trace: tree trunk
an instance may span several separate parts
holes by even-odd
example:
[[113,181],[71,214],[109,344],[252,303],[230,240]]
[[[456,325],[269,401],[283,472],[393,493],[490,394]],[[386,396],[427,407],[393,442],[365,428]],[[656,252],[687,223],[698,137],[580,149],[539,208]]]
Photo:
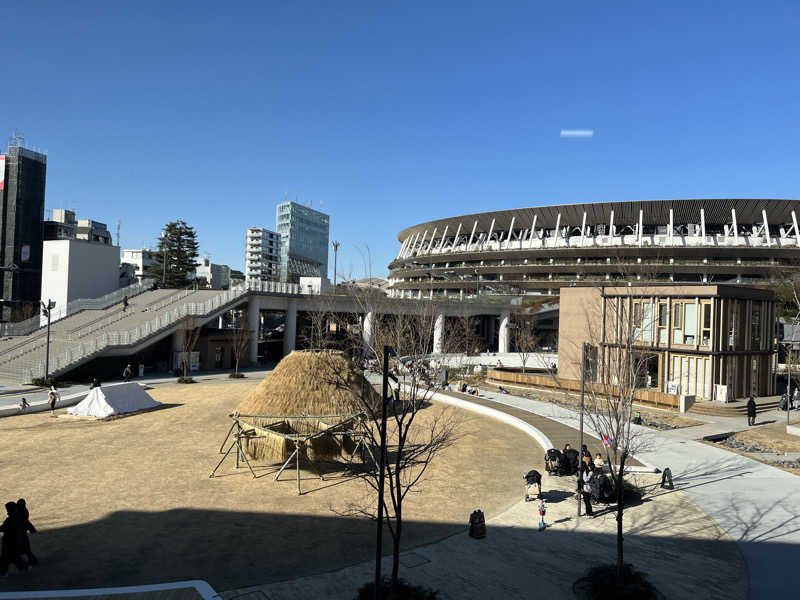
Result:
[[627,451],[623,450],[620,459],[620,463],[617,475],[617,514],[616,518],[617,522],[617,579],[620,584],[624,584],[623,535],[624,492],[623,484],[624,474],[624,468],[627,457]]
[[402,509],[398,507],[396,511],[395,528],[395,534],[393,537],[393,552],[392,569],[391,582],[393,587],[397,584],[399,573],[400,544],[402,529]]
[[239,362],[239,358],[237,355],[235,363],[235,375],[239,376],[238,375],[238,368]]

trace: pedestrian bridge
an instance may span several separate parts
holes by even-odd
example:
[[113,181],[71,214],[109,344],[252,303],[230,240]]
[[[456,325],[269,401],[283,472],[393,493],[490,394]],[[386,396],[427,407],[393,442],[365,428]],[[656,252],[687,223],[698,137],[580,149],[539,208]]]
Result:
[[[441,351],[444,343],[444,317],[449,316],[500,316],[499,351],[508,351],[508,318],[511,306],[508,302],[443,301],[398,299],[383,297],[367,298],[352,294],[313,294],[296,284],[252,281],[225,291],[180,289],[138,290],[137,294],[128,296],[129,305],[126,309],[117,293],[104,305],[87,301],[76,311],[64,310],[65,316],[51,324],[48,375],[58,377],[98,357],[135,354],[168,336],[175,336],[173,346],[179,349],[181,337],[187,329],[204,325],[233,308],[248,308],[248,328],[255,339],[258,333],[259,311],[282,311],[286,313],[283,350],[284,355],[296,348],[297,311],[361,314],[364,335],[369,336],[377,314],[411,314],[436,310],[434,351]],[[46,375],[47,327],[42,326],[22,335],[13,335],[14,329],[6,329],[0,344],[0,380],[17,383],[29,383],[35,378]],[[257,362],[257,344],[250,344],[250,363]]]

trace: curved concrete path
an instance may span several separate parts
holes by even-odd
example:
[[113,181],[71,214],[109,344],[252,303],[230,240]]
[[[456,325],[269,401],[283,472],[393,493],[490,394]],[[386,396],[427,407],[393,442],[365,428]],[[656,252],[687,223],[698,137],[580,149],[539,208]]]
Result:
[[[711,445],[691,440],[693,427],[662,432],[638,426],[638,431],[647,442],[648,450],[638,454],[639,459],[662,469],[669,467],[673,474],[676,489],[683,491],[737,543],[747,563],[749,575],[749,599],[772,599],[786,594],[793,595],[798,583],[793,576],[800,562],[800,477],[779,469]],[[515,396],[488,392],[483,394],[495,404],[501,404],[538,415],[571,428],[578,428],[579,416],[575,411],[553,404]]]

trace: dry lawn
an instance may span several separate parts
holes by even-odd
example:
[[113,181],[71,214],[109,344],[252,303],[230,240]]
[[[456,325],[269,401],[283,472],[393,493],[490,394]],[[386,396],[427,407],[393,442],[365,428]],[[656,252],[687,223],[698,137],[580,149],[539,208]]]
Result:
[[781,414],[784,417],[776,422],[761,426],[751,428],[736,433],[733,437],[742,442],[764,448],[776,453],[791,452],[800,452],[800,437],[787,433],[786,426],[785,415]]
[[[7,589],[127,585],[200,578],[221,590],[333,570],[374,557],[374,523],[364,519],[338,516],[367,497],[363,483],[332,472],[323,483],[310,472],[302,472],[304,495],[297,496],[294,471],[287,471],[279,483],[267,475],[254,480],[246,468],[235,469],[233,461],[226,462],[215,479],[207,477],[220,458],[218,449],[231,423],[227,415],[259,382],[245,382],[163,386],[149,391],[166,408],[105,422],[51,417],[47,412],[0,419],[0,498],[4,501],[25,497],[38,532],[31,541],[42,565],[29,574],[17,574],[12,566]],[[471,511],[480,506],[492,518],[521,497],[523,473],[541,462],[542,451],[532,439],[500,423],[459,413],[465,436],[434,463],[420,493],[408,496],[405,514],[408,524],[404,534],[407,546],[429,543],[463,530]],[[430,414],[441,409],[434,407],[422,412]]]

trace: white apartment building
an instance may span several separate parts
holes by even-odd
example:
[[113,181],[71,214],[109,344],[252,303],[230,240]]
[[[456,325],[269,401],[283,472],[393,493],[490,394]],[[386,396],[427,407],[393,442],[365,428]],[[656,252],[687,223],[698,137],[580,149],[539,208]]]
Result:
[[140,282],[144,276],[146,268],[155,263],[152,251],[145,248],[139,249],[125,249],[120,263],[133,265],[135,269],[135,275]]
[[246,280],[280,281],[280,265],[281,237],[278,233],[259,227],[252,227],[247,230],[246,249],[245,272]]
[[231,270],[229,266],[211,263],[210,258],[203,258],[196,261],[195,279],[199,282],[205,281],[205,287],[216,290],[227,290],[230,286],[230,274]]

